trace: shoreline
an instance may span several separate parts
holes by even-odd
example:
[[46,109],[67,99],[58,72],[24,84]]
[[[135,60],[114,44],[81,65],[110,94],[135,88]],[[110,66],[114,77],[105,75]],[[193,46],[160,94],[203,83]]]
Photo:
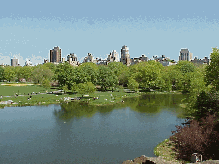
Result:
[[[120,103],[124,103],[124,99],[129,98],[139,97],[143,95],[152,94],[183,94],[177,91],[172,92],[157,92],[159,91],[151,92],[137,92],[133,93],[123,92],[110,92],[112,91],[108,92],[107,93],[119,93],[122,95],[116,97],[116,99],[112,99],[111,101],[107,100],[102,103],[95,102],[95,100],[91,100],[90,102],[90,99],[93,99],[93,96],[92,96],[85,98],[84,96],[82,100],[69,100],[65,101],[63,100],[65,97],[70,98],[75,98],[76,94],[75,96],[63,94],[64,95],[59,95],[58,93],[48,94],[44,93],[27,95],[9,96],[2,96],[8,98],[12,98],[12,100],[2,101],[0,101],[0,108],[9,107],[13,107],[30,106],[49,105],[53,104],[57,104],[73,102],[82,102],[92,106],[101,106],[114,105]],[[53,101],[46,101],[42,99],[32,102],[28,101],[29,99],[28,100],[21,103],[22,102],[15,102],[15,98],[19,97],[38,96],[38,97],[41,95],[46,95],[47,97],[50,96],[53,98]],[[101,93],[105,93],[107,92],[96,92],[101,94],[97,95],[99,94],[96,95],[100,97],[102,96]]]

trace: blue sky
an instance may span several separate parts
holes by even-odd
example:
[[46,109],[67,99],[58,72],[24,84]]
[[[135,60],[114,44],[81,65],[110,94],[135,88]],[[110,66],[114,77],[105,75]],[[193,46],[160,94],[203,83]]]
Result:
[[174,0],[137,0],[133,1],[125,0],[112,0],[108,1],[102,0],[82,0],[78,1],[70,0],[54,1],[41,0],[35,1],[23,0],[17,1],[13,0],[1,2],[0,19],[0,63],[10,64],[10,59],[14,56],[18,58],[21,65],[24,65],[25,59],[30,59],[34,64],[39,63],[43,63],[43,59],[48,59],[49,50],[58,45],[62,50],[62,57],[66,57],[70,53],[75,53],[81,62],[88,53],[92,53],[96,57],[105,59],[112,50],[116,50],[119,54],[123,45],[128,45],[131,58],[140,56],[144,54],[150,58],[155,55],[159,56],[164,55],[178,61],[179,52],[181,48],[187,48],[193,53],[193,57],[203,58],[210,55],[212,48],[218,46],[219,37],[219,14],[218,9],[219,1],[215,0],[204,1],[202,0],[186,0],[182,1]]

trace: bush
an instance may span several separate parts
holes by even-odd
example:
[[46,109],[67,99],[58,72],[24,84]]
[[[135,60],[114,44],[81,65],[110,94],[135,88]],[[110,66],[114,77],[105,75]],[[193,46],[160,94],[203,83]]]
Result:
[[202,154],[203,158],[203,160],[206,160],[212,158],[212,159],[216,159],[216,157],[219,157],[219,153],[218,149],[219,147],[219,143],[218,139],[219,135],[218,131],[219,127],[218,120],[216,117],[216,113],[213,115],[208,114],[206,118],[202,118],[199,123],[197,120],[192,120],[189,125],[184,126],[184,127],[180,126],[176,126],[177,130],[172,133],[176,133],[172,136],[170,138],[176,145],[176,150],[180,153],[176,156],[180,159],[186,160],[190,160],[192,153],[198,153]]

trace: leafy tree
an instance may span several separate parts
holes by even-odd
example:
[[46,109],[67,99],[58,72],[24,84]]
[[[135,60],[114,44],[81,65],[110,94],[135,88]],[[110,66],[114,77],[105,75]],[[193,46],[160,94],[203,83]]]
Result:
[[138,82],[135,82],[137,81],[133,79],[129,79],[128,82],[128,87],[129,89],[137,91],[139,86]]
[[162,64],[161,64],[158,62],[152,61],[148,61],[150,62],[142,62],[137,64],[131,68],[130,72],[132,76],[131,77],[135,79],[139,84],[140,87],[143,88],[152,88],[156,86],[156,80],[158,76],[163,68]]
[[26,81],[30,81],[33,69],[32,68],[34,67],[28,66],[22,66],[24,67],[19,67],[21,68],[17,69],[18,73],[17,71],[17,76],[18,80],[21,78],[25,78]]
[[42,86],[47,89],[49,89],[51,87],[49,79],[44,79],[42,82]]
[[86,82],[88,83],[79,83],[77,86],[77,92],[80,94],[82,94],[82,98],[84,94],[90,94],[94,93],[94,92],[96,89],[95,85],[90,82]]
[[68,85],[65,85],[61,88],[63,88],[65,94],[68,90]]
[[179,79],[182,83],[182,84],[181,88],[182,87],[184,92],[188,92],[189,89],[191,84],[190,85],[191,81],[191,77],[193,76],[193,72],[195,71],[195,67],[191,62],[187,61],[179,61],[177,65],[176,64],[176,69],[180,70],[178,71],[181,72],[181,75]]
[[95,63],[87,62],[88,63],[83,63],[78,67],[76,72],[77,76],[77,81],[75,82],[80,83],[92,82],[94,84],[98,83],[97,82],[97,78],[98,68],[96,64]]
[[120,85],[124,85],[124,86],[128,84],[128,79],[129,75],[128,68],[127,66],[120,62],[112,62],[108,64],[108,66],[118,78],[119,82]]
[[113,87],[117,85],[118,85],[118,78],[109,67],[102,65],[99,66],[98,80],[97,84],[101,86],[102,89],[106,90],[107,87]]
[[71,89],[72,93],[73,93],[77,92],[78,88],[77,90],[77,84],[74,82],[72,85]]
[[4,69],[4,77],[7,81],[11,82],[10,81],[15,78],[15,74],[14,67],[12,66],[6,66]]
[[212,48],[212,52],[213,51],[210,56],[211,60],[210,65],[206,66],[205,71],[205,78],[206,86],[209,85],[213,85],[217,92],[219,89],[219,49],[215,48]]
[[4,80],[4,68],[0,66],[0,81],[3,80]]
[[50,82],[53,76],[53,73],[49,68],[42,65],[37,65],[39,66],[36,66],[32,72],[32,78],[34,82],[34,83],[38,83],[42,84],[45,79],[48,79]]
[[68,89],[70,90],[72,86],[73,82],[77,81],[76,80],[76,69],[75,67],[70,65],[70,64],[66,62],[66,63],[59,64],[56,69],[55,72],[57,80],[58,80],[61,87],[67,85],[68,85]]

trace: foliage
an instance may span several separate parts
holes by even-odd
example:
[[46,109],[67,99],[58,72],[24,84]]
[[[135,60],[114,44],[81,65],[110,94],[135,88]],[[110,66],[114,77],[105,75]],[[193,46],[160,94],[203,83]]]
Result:
[[65,85],[61,88],[63,88],[65,94],[68,90],[68,85]]
[[4,80],[4,68],[0,66],[0,81],[3,80]]
[[81,83],[92,82],[94,84],[98,83],[97,82],[97,78],[98,68],[96,64],[95,63],[87,62],[88,63],[84,63],[80,65],[77,69],[76,74],[77,74],[77,78],[76,83]]
[[78,93],[83,95],[84,94],[93,94],[94,93],[96,89],[95,85],[90,82],[86,82],[88,83],[79,83],[77,86],[77,91]]
[[174,141],[176,144],[176,148],[178,153],[178,158],[188,160],[190,160],[192,153],[196,152],[202,154],[203,158],[203,160],[206,160],[210,158],[214,158],[218,156],[219,155],[219,151],[217,151],[219,146],[219,142],[218,139],[219,135],[218,130],[218,120],[215,115],[209,115],[205,118],[201,118],[201,122],[194,120],[191,121],[190,125],[186,125],[185,127],[180,126],[176,126],[177,128],[174,135],[170,137],[170,140]]
[[116,87],[114,86],[118,85],[118,78],[110,68],[106,66],[102,65],[99,66],[98,76],[98,80],[97,84],[101,86],[102,89],[106,90],[107,87]]
[[117,75],[119,82],[120,85],[124,85],[124,86],[128,84],[129,71],[128,70],[129,68],[127,66],[120,62],[112,62],[108,64],[108,67],[112,70],[116,77]]
[[129,79],[128,82],[128,87],[129,89],[137,91],[139,86],[138,82],[135,82],[137,81],[133,79]]
[[15,74],[14,67],[12,66],[6,66],[4,69],[4,79],[5,79],[10,82],[12,80],[15,78]]
[[49,68],[42,65],[37,65],[39,66],[36,66],[32,72],[32,79],[34,83],[37,83],[42,84],[44,80],[48,79],[50,81],[52,79],[53,73]]
[[50,80],[48,79],[44,79],[42,83],[42,86],[47,89],[49,89],[51,87],[50,82]]
[[75,67],[70,65],[70,64],[66,62],[67,63],[62,63],[57,66],[56,71],[55,69],[56,78],[59,82],[60,86],[62,87],[66,85],[67,85],[69,90],[71,89],[72,85],[76,78],[75,69]]
[[212,48],[212,52],[213,51],[210,56],[211,60],[210,65],[206,66],[205,71],[205,78],[206,86],[210,84],[215,87],[216,91],[218,91],[219,89],[219,49],[215,48]]
[[72,84],[71,90],[73,94],[74,93],[77,92],[78,88],[77,90],[77,85],[75,82],[73,83]]
[[152,61],[148,61],[150,62],[142,62],[135,65],[131,68],[130,73],[132,74],[132,78],[136,80],[141,88],[152,88],[156,86],[156,80],[158,76],[163,68],[162,64],[161,64],[158,62]]

